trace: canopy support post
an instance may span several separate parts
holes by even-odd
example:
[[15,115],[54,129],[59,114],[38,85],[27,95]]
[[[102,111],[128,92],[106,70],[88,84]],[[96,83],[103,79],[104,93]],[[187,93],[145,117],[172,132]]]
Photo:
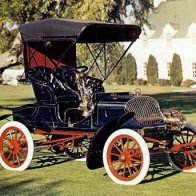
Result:
[[105,76],[103,81],[107,80],[107,79],[111,74],[113,71],[118,65],[127,52],[130,48],[134,42],[135,41],[131,42],[127,48],[123,53],[120,58],[113,67],[107,75],[108,76]]

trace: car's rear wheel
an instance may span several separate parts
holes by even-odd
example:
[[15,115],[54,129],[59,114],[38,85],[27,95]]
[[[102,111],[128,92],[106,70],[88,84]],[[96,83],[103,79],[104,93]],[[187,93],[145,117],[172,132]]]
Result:
[[[175,145],[185,145],[185,146],[180,149],[176,152],[171,153],[167,155],[169,163],[173,166],[174,169],[178,171],[191,172],[196,172],[196,128],[191,125],[192,124],[187,124],[180,132],[180,133],[174,136],[173,141],[172,139],[169,143],[169,148],[175,147]],[[186,145],[187,144],[191,144],[190,145]]]
[[90,143],[90,142],[87,138],[86,140],[76,141],[78,140],[69,142],[67,144],[68,147],[65,150],[66,153],[70,158],[75,159],[79,159],[86,158]]
[[149,168],[150,160],[150,156],[148,148],[146,143],[142,137],[136,132],[132,130],[128,129],[120,129],[111,134],[107,140],[104,146],[103,155],[103,161],[105,169],[110,178],[115,182],[119,184],[128,185],[135,185],[139,183],[143,180],[146,175]]
[[0,162],[3,167],[8,170],[17,171],[22,171],[26,169],[30,164],[33,157],[34,147],[33,141],[30,133],[26,126],[25,126],[19,122],[13,121],[14,122],[9,122],[3,126],[0,130]]

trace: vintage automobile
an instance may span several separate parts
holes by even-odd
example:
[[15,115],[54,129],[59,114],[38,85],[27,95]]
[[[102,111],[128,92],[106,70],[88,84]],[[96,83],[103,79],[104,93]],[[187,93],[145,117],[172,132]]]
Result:
[[[132,94],[128,92],[120,93],[109,93],[105,92],[103,83],[110,75],[134,42],[138,39],[142,29],[136,25],[115,24],[98,22],[81,21],[57,19],[48,19],[27,24],[21,25],[19,29],[23,40],[23,53],[26,79],[31,82],[37,102],[12,109],[13,121],[7,123],[0,128],[0,163],[6,170],[21,171],[27,169],[31,162],[34,153],[43,147],[55,153],[63,153],[70,158],[77,159],[86,157],[86,164],[89,169],[96,169],[104,166],[109,177],[118,184],[133,185],[140,183],[146,175],[149,168],[151,156],[166,153],[169,161],[174,168],[179,171],[196,172],[196,128],[187,122],[182,113],[173,109],[162,112],[158,102],[152,97],[142,95],[139,89]],[[88,50],[92,57],[92,66],[77,65],[76,44],[83,44]],[[114,66],[110,64],[108,54],[115,43],[121,42],[129,44]],[[33,140],[32,134],[41,135],[45,138]],[[3,115],[1,119],[9,117],[7,115]],[[93,45],[100,51],[94,50]]]

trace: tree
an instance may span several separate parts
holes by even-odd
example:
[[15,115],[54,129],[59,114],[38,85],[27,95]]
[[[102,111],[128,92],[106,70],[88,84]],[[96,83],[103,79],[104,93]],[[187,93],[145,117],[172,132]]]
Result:
[[147,80],[149,84],[153,85],[158,83],[158,65],[156,60],[154,56],[152,55],[150,55],[148,59],[147,68]]
[[128,23],[133,23],[137,24],[141,26],[146,23],[147,24],[149,24],[147,20],[147,16],[148,16],[150,10],[153,10],[153,1],[151,0],[114,0],[115,4],[111,5],[108,7],[108,11],[109,21],[112,21],[116,23],[120,22],[124,22],[126,17]]
[[125,84],[134,84],[134,82],[137,78],[137,67],[136,62],[134,57],[129,53],[126,57],[125,55],[116,69],[115,69],[113,74],[112,75],[110,80],[109,81],[110,83]]
[[68,18],[72,18],[82,20],[87,20],[104,21],[109,21],[108,11],[108,7],[112,7],[115,5],[115,1],[113,0],[93,0],[95,1],[89,0],[81,0],[79,1],[75,1],[72,5],[72,9],[67,8],[64,13],[63,16],[63,17]]
[[[121,60],[118,65],[113,71],[107,82],[111,83],[124,84],[126,83],[126,56],[124,56]],[[117,44],[113,45],[112,45],[108,52],[108,54],[110,54],[107,59],[108,65],[108,70],[111,70],[113,67],[117,62],[120,58],[124,51],[124,49],[123,45]]]
[[132,56],[133,55],[129,53],[126,58],[126,83],[131,84],[131,85],[134,84],[134,81],[137,80],[137,67],[135,58]]
[[71,8],[73,9],[66,9],[64,15],[63,14],[64,17],[82,19],[99,20],[104,21],[108,21],[116,23],[124,23],[125,19],[125,18],[129,18],[128,23],[135,23],[141,26],[145,23],[148,23],[147,18],[149,11],[153,9],[153,4],[152,0],[93,0],[95,1],[87,0],[70,0],[68,4],[69,6],[70,2],[72,6]]
[[10,30],[11,29],[15,26],[32,21],[53,17],[61,17],[64,12],[64,10],[66,7],[66,0],[35,0],[31,1],[25,0],[12,0],[6,1],[0,0],[1,4],[0,9],[0,30],[1,34],[0,39],[0,52],[4,52],[6,49],[10,49],[12,43],[18,32]]
[[171,85],[176,86],[180,86],[182,82],[183,78],[182,73],[182,67],[181,60],[179,55],[175,53],[173,56],[172,62],[170,66],[170,79]]
[[[6,68],[16,65],[20,64],[20,55],[22,51],[21,42],[20,36],[16,27],[21,24],[45,18],[56,17],[61,17],[64,11],[66,4],[66,0],[36,0],[32,1],[24,0],[12,0],[6,1],[0,0],[1,5],[0,8],[0,53],[4,52],[0,57],[0,68],[1,72]],[[14,29],[13,31],[13,27],[15,27]]]
[[[57,18],[61,17],[68,18],[103,21],[118,22],[124,23],[125,18],[134,18],[134,20],[128,20],[132,23],[134,22],[140,25],[146,22],[147,15],[150,9],[152,8],[152,4],[150,0],[139,0],[135,1],[131,0],[93,0],[95,1],[87,0],[35,0],[31,1],[27,0],[10,0],[8,1],[0,0],[1,5],[0,8],[0,52],[7,50],[9,50],[5,52],[13,57],[12,49],[15,50],[15,46],[12,44],[19,32],[12,31],[6,27],[7,22],[13,25],[20,25],[20,24],[47,18],[55,17]],[[12,61],[2,62],[2,58],[0,56],[0,67],[9,67],[9,65],[13,65]],[[86,56],[85,51],[83,51],[83,55]],[[129,5],[132,9],[127,9]]]

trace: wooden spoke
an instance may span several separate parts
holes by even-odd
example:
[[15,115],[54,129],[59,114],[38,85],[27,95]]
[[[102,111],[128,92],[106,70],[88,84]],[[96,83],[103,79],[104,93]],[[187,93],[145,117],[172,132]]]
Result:
[[141,160],[135,159],[131,158],[133,159],[130,160],[138,163],[141,163]]
[[11,157],[13,154],[14,153],[10,152],[7,158],[8,162],[9,161]]
[[25,157],[19,150],[18,155],[20,155],[20,156],[24,161],[25,159]]
[[124,164],[123,171],[123,177],[125,177],[126,171],[126,164]]
[[131,168],[130,163],[128,163],[128,168],[129,176],[132,176],[132,172],[130,168],[130,166]]
[[181,135],[181,139],[182,138],[184,145],[186,142],[183,135]]
[[134,142],[133,146],[129,148],[129,152],[130,152],[135,149],[135,147],[138,145],[136,144],[138,143]]
[[181,144],[183,143],[177,138],[174,140],[176,140]]
[[25,136],[22,134],[21,133],[17,141],[20,142],[20,140]]
[[121,154],[122,152],[122,151],[117,145],[116,147],[116,143],[114,146],[116,150],[117,149]]
[[135,166],[133,164],[132,166],[135,170],[137,173],[139,169]]
[[123,162],[117,167],[116,172],[118,173],[124,163]]
[[120,157],[121,155],[120,154],[112,153],[111,152],[111,156],[113,156]]
[[127,148],[126,149],[130,148],[129,147],[129,143],[130,141],[128,137],[127,139]]

